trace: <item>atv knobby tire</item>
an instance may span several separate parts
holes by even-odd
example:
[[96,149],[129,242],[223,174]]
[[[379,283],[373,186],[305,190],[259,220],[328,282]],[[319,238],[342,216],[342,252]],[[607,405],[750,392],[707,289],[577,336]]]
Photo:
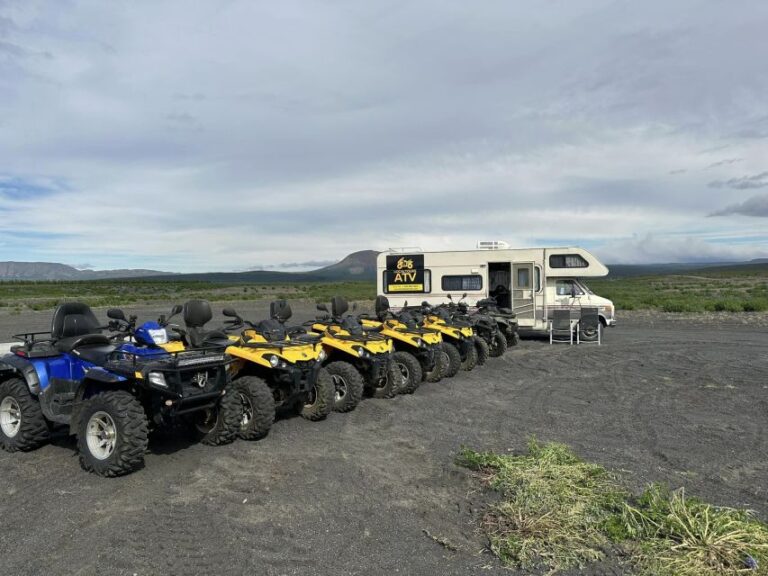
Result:
[[474,369],[477,365],[478,361],[478,355],[477,348],[473,345],[469,346],[465,357],[461,364],[461,369],[465,371],[470,371]]
[[344,361],[335,361],[329,363],[325,368],[333,381],[334,387],[334,397],[333,410],[337,412],[348,412],[354,410],[361,400],[364,389],[364,384],[363,377],[353,365]]
[[0,446],[8,452],[29,451],[39,447],[49,439],[49,431],[48,424],[43,415],[38,399],[31,394],[25,382],[18,378],[11,378],[0,383],[0,418],[4,422],[0,430]]
[[520,341],[520,337],[518,332],[514,332],[513,334],[505,334],[505,337],[508,347],[512,347],[518,345],[519,341]]
[[315,383],[306,400],[299,404],[299,413],[302,418],[312,421],[320,421],[325,419],[333,410],[336,393],[336,388],[330,374],[325,368],[321,368],[319,372]]
[[492,336],[492,341],[490,347],[490,357],[499,357],[503,355],[506,351],[508,347],[507,340],[505,336],[499,332],[497,332]]
[[424,371],[424,380],[431,383],[438,382],[447,374],[450,364],[450,360],[447,354],[441,348],[435,351],[435,363],[431,371]]
[[148,444],[148,423],[146,414],[140,402],[133,395],[126,391],[106,391],[90,397],[83,401],[78,412],[77,439],[80,463],[83,469],[105,477],[114,477],[130,473],[143,467],[145,454]]
[[487,360],[490,355],[490,349],[488,343],[484,339],[479,336],[473,336],[475,346],[477,353],[477,365],[481,365],[485,364]]
[[412,394],[419,386],[423,377],[421,364],[415,356],[409,352],[405,351],[395,351],[392,356],[392,361],[398,369],[401,375],[401,382],[397,393],[404,394]]
[[453,377],[458,373],[461,368],[462,362],[460,353],[457,347],[452,342],[443,342],[442,346],[444,351],[448,357],[449,361],[447,370],[443,377]]
[[402,377],[401,373],[395,362],[390,360],[387,365],[386,376],[382,381],[376,382],[367,381],[367,386],[372,397],[377,399],[386,398],[391,398],[397,395]]
[[275,419],[275,401],[271,390],[263,379],[253,375],[245,375],[238,378],[232,382],[230,393],[239,398],[242,409],[239,432],[239,437],[246,440],[256,440],[266,437]]
[[226,389],[226,393],[220,398],[218,403],[214,408],[198,412],[192,415],[192,423],[193,433],[197,440],[205,445],[216,446],[232,443],[240,433],[243,413],[243,407],[239,396],[230,384]]

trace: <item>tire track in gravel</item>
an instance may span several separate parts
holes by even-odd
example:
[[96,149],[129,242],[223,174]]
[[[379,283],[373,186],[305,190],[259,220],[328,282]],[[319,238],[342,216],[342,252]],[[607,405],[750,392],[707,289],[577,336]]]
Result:
[[[720,505],[747,505],[768,519],[768,501],[762,481],[768,476],[768,437],[760,432],[765,425],[768,366],[760,353],[768,344],[768,333],[732,328],[714,331],[684,325],[673,326],[636,323],[609,330],[604,346],[551,346],[543,341],[527,341],[480,369],[443,382],[423,385],[415,394],[386,401],[365,400],[356,411],[314,425],[297,418],[280,419],[265,440],[213,448],[153,437],[145,471],[110,481],[80,472],[72,441],[62,440],[29,454],[1,454],[0,514],[15,529],[0,531],[0,551],[7,574],[243,574],[426,575],[511,574],[482,551],[485,543],[473,524],[487,497],[470,474],[452,463],[461,444],[478,449],[522,451],[529,436],[570,443],[580,455],[625,473],[627,480],[639,489],[647,481],[665,480]],[[424,529],[459,546],[457,552],[448,551],[424,535]]]

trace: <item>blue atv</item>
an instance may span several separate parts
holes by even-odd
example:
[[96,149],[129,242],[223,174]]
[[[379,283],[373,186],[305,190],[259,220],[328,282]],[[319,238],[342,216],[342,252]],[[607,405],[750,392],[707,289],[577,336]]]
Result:
[[[101,326],[91,309],[85,304],[74,302],[60,305],[54,313],[50,332],[20,334],[15,337],[25,343],[11,347],[11,353],[0,357],[0,446],[8,452],[33,450],[47,441],[54,425],[64,425],[77,439],[80,463],[85,470],[109,477],[126,474],[143,467],[150,429],[188,419],[204,443],[215,445],[234,441],[238,431],[242,408],[236,394],[227,394],[228,385],[227,360],[220,349],[195,349],[177,353],[166,352],[139,340],[147,336],[153,345],[163,340],[161,323],[148,323],[138,328],[119,311],[110,311],[111,325]],[[117,333],[111,338],[101,332],[110,328]]]

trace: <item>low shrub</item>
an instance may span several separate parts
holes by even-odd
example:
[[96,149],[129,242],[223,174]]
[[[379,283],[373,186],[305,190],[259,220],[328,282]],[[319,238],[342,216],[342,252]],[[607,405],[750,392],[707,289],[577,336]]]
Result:
[[456,464],[478,471],[482,483],[501,494],[500,500],[489,506],[482,520],[482,527],[490,542],[492,550],[505,565],[526,570],[540,568],[552,573],[602,559],[606,550],[612,548],[629,559],[640,574],[651,576],[736,576],[742,574],[768,575],[768,526],[758,520],[748,511],[713,506],[695,498],[688,498],[682,489],[674,491],[660,484],[652,484],[638,497],[633,497],[606,468],[580,460],[566,445],[552,443],[542,445],[531,439],[526,455],[501,455],[461,448]]

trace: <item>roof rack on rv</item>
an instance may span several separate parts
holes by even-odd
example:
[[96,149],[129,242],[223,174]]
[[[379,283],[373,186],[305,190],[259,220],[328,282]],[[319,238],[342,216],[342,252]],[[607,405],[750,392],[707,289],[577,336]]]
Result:
[[500,241],[495,240],[491,241],[477,241],[477,249],[486,250],[490,250],[509,249],[510,245],[505,241]]
[[391,253],[419,253],[424,251],[421,247],[391,247],[387,248],[386,252]]

